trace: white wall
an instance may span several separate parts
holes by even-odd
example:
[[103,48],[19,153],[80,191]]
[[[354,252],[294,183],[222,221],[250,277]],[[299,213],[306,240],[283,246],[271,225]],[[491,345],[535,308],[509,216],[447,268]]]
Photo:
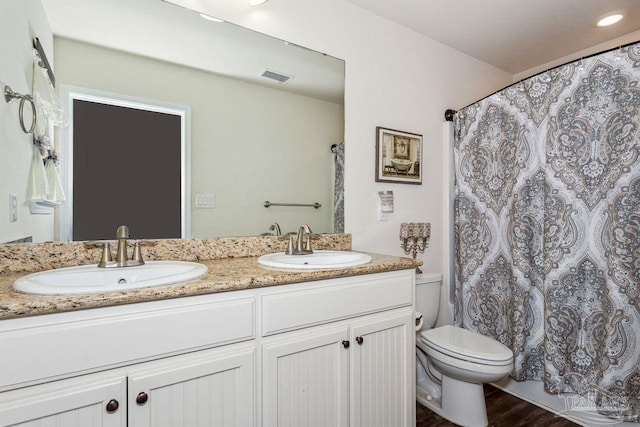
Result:
[[[276,37],[284,39],[346,60],[345,129],[345,231],[353,234],[353,249],[404,256],[398,236],[400,223],[404,221],[430,221],[432,225],[432,240],[425,254],[420,256],[428,269],[442,271],[443,256],[441,252],[445,235],[443,228],[444,176],[443,114],[446,108],[460,108],[510,83],[511,75],[341,0],[314,2],[307,0],[285,0],[271,1],[258,8],[248,8],[247,1],[227,2],[205,2],[201,0],[171,0],[176,3]],[[424,139],[424,173],[422,185],[375,183],[375,126],[380,126],[422,134]],[[393,189],[395,197],[395,211],[386,223],[377,221],[377,191]]]
[[[0,168],[2,179],[0,179],[0,243],[30,236],[36,241],[53,240],[53,215],[32,215],[26,201],[32,153],[32,136],[24,134],[19,125],[18,101],[6,104],[3,95],[0,99]],[[23,94],[31,94],[31,84],[33,72],[32,39],[38,36],[50,61],[53,62],[53,37],[43,8],[39,0],[0,1],[0,27],[4,36],[0,37],[0,90],[4,91],[5,85],[9,85],[14,91]],[[9,216],[9,194],[17,194],[18,206],[18,221],[11,223]],[[27,128],[31,122],[30,108],[25,105],[25,120]]]
[[[279,222],[284,232],[297,230],[301,223],[308,223],[314,232],[333,232],[333,156],[329,146],[342,142],[344,129],[342,105],[252,84],[169,63],[62,38],[55,37],[55,49],[57,61],[56,74],[60,83],[146,99],[191,106],[191,194],[214,194],[215,209],[195,209],[195,196],[191,201],[192,237],[210,237],[256,235],[267,231],[272,222]],[[265,199],[272,202],[307,203],[321,202],[321,209],[279,207],[263,208]]]
[[[345,200],[345,223],[347,232],[353,233],[353,249],[403,255],[398,237],[400,221],[430,221],[432,225],[432,240],[425,254],[419,257],[425,261],[426,269],[442,270],[444,233],[443,226],[443,203],[445,198],[444,169],[445,150],[441,127],[444,109],[462,107],[511,82],[511,75],[398,25],[363,10],[343,0],[312,2],[308,0],[280,0],[270,2],[259,8],[249,8],[246,1],[214,3],[197,0],[173,0],[178,4],[193,8],[243,26],[305,46],[346,60],[345,131],[346,151]],[[375,126],[381,126],[422,134],[424,138],[423,186],[375,183]],[[377,221],[377,192],[381,190],[394,190],[396,210],[387,222]]]

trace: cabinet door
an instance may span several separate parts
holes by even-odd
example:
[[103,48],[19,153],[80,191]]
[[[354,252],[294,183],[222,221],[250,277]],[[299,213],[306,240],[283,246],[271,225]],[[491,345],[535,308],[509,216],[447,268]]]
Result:
[[400,309],[385,314],[369,316],[352,324],[351,339],[353,346],[351,365],[352,388],[351,427],[362,427],[415,426],[414,414],[415,406],[414,398],[415,390],[414,378],[415,362],[415,338],[414,317],[412,309]]
[[348,326],[334,327],[324,326],[281,335],[263,340],[263,427],[339,427],[348,425],[348,386],[348,371],[349,347],[342,342],[348,338]]
[[254,379],[255,345],[230,346],[227,348],[203,351],[189,355],[172,357],[160,362],[150,362],[138,371],[129,371],[128,382],[129,427],[246,427],[255,425],[255,383]]
[[53,426],[76,427],[126,427],[126,379],[124,375],[112,376],[101,374],[96,374],[70,379],[57,381],[40,386],[35,386],[0,394],[0,426],[43,427]]

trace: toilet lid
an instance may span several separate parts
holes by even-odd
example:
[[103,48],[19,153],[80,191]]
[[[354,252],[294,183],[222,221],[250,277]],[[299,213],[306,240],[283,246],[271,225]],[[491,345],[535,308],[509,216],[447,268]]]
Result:
[[460,359],[471,361],[483,364],[499,364],[510,363],[513,358],[513,354],[511,350],[494,339],[471,331],[450,325],[444,326],[422,332],[420,339],[427,345],[438,351]]

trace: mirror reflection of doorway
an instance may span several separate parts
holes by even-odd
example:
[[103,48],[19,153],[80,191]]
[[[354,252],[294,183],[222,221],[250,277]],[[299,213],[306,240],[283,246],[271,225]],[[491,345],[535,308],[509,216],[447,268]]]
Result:
[[72,169],[67,178],[71,187],[72,201],[68,209],[70,215],[70,241],[113,239],[118,225],[128,225],[132,238],[176,238],[185,237],[184,186],[184,127],[185,116],[182,112],[160,111],[151,105],[124,103],[105,98],[95,99],[72,98],[71,125],[68,131],[68,155],[72,155]]

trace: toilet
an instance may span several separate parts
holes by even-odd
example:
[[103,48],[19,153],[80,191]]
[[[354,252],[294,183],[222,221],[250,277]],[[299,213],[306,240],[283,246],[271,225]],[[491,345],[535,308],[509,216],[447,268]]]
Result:
[[513,354],[511,350],[494,339],[465,329],[450,325],[433,328],[437,320],[442,282],[442,274],[424,273],[416,275],[416,398],[420,403],[444,418],[458,425],[473,427],[486,427],[488,422],[482,384],[499,380],[508,375],[513,370]]

